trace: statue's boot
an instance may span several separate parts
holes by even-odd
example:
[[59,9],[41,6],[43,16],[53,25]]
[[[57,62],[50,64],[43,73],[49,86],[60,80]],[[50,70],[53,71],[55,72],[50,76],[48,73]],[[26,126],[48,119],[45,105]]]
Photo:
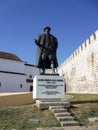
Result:
[[45,74],[45,69],[43,68],[39,68],[39,73],[41,74]]
[[52,73],[53,74],[55,74],[55,70],[53,62],[51,65]]

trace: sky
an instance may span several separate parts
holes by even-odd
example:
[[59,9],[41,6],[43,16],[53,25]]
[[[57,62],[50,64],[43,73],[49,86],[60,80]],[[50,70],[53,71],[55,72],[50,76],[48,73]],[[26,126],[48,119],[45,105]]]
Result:
[[44,33],[43,29],[47,26],[51,26],[51,34],[55,36],[58,40],[58,44],[57,55],[59,65],[63,63],[78,47],[97,30],[98,30],[98,0],[0,0],[0,51],[16,54],[20,59],[28,63],[28,64],[32,64],[35,65],[36,63],[36,51],[37,47],[35,43],[34,44],[34,39],[40,34]]

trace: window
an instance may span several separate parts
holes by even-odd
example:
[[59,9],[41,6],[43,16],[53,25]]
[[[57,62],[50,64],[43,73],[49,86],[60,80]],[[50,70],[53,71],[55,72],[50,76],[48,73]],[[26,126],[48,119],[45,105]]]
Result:
[[30,92],[34,91],[33,90],[33,86],[31,84],[30,88]]
[[24,85],[20,84],[20,88],[24,87],[22,86]]
[[0,83],[0,88],[1,86],[1,81]]
[[32,78],[32,75],[29,75],[29,78]]

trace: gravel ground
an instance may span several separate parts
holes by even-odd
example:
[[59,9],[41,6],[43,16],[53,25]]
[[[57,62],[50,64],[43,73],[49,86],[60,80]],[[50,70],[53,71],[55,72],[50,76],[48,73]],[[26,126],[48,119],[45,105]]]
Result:
[[93,125],[95,126],[87,126],[89,127],[82,126],[84,127],[77,126],[73,126],[69,127],[71,126],[67,127],[59,127],[45,128],[36,128],[36,130],[98,130],[98,125]]

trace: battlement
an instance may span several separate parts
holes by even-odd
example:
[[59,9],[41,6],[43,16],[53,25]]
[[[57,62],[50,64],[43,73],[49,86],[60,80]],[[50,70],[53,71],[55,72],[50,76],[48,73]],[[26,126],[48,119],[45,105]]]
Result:
[[90,48],[92,48],[94,45],[95,40],[98,40],[98,30],[87,39],[86,40],[86,41],[81,44],[82,45],[78,47],[73,53],[73,54],[70,55],[60,66],[61,66],[68,63],[69,62],[73,60],[78,56],[80,56],[78,55],[87,49]]
[[92,35],[75,50],[72,55],[65,60],[58,68],[58,72],[59,74],[64,76],[66,83],[66,92],[71,93],[98,93],[98,30]]

